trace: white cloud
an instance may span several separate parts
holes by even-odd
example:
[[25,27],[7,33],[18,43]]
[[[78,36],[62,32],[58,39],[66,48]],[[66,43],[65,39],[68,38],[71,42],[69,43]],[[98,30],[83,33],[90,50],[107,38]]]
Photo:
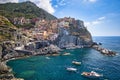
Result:
[[18,0],[0,0],[0,3],[8,3],[9,2],[14,3],[18,3],[20,1]]
[[94,21],[93,20],[92,25],[100,24],[102,22],[98,20]]
[[39,7],[52,14],[56,11],[55,10],[52,5],[51,0],[31,0],[29,1],[33,2]]
[[98,0],[87,0],[90,2],[96,2]]
[[99,20],[103,20],[107,17],[104,16],[99,18],[97,19]]
[[65,5],[66,5],[66,4],[65,0],[61,0],[57,3],[62,6]]
[[89,2],[93,3],[97,1],[98,0],[82,0],[85,2]]
[[65,0],[57,0],[57,5],[60,6],[64,6],[68,4],[69,2]]
[[85,26],[87,26],[96,25],[101,23],[107,18],[104,16],[102,17],[100,17],[93,21],[89,22],[85,22]]

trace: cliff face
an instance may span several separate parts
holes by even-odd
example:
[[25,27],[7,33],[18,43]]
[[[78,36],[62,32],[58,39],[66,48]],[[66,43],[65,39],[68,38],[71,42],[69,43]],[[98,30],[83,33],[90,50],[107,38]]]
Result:
[[83,21],[77,20],[76,19],[76,23],[69,23],[68,27],[59,27],[59,35],[57,39],[56,40],[56,44],[61,48],[73,48],[78,47],[76,48],[83,47],[90,47],[93,41],[92,40],[91,34],[89,32],[84,25]]

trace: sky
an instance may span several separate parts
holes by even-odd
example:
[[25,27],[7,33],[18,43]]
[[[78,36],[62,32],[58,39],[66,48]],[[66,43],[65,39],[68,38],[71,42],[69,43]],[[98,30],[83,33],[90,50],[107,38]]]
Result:
[[13,4],[13,2],[17,3],[26,1],[30,1],[35,3],[38,7],[42,8],[51,14],[52,14],[58,18],[69,17],[75,18],[81,20],[83,20],[85,25],[92,35],[93,36],[120,36],[120,0],[0,0],[0,3],[12,2]]

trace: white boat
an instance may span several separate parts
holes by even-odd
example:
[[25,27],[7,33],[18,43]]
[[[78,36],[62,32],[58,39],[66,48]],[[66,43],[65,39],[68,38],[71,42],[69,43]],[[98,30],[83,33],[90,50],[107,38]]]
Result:
[[52,54],[52,56],[59,56],[61,54]]
[[46,59],[51,59],[48,57],[46,57]]
[[104,76],[93,71],[90,72],[84,72],[80,75],[82,75],[89,78],[98,78]]
[[72,61],[72,64],[79,65],[82,63],[77,61]]
[[66,52],[62,55],[69,55],[71,54]]
[[70,67],[66,69],[68,70],[66,71],[76,72],[78,70],[75,68]]

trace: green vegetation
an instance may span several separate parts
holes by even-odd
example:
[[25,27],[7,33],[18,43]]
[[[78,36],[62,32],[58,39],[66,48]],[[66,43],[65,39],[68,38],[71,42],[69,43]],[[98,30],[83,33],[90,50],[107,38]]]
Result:
[[0,15],[1,15],[6,17],[10,20],[16,17],[23,17],[31,19],[33,18],[37,18],[37,16],[33,14],[29,13],[26,14],[21,12],[13,12],[2,10],[0,10]]
[[14,38],[13,33],[14,35],[14,31],[15,33],[17,28],[6,18],[2,16],[0,16],[0,42],[7,40],[13,40]]
[[[41,19],[52,20],[57,18],[55,17],[42,9],[38,7],[33,3],[29,1],[21,3],[12,3],[0,4],[0,15],[4,16],[10,20],[12,24],[14,19],[14,18],[19,17],[24,17],[26,19],[41,18]],[[25,24],[21,25],[15,24],[16,27],[21,28],[29,28],[30,26],[30,28],[34,26],[34,24],[32,23],[28,23],[30,24]]]
[[32,18],[36,18],[37,17],[48,20],[56,19],[56,17],[55,17],[42,9],[37,7],[35,4],[29,1],[21,3],[12,3],[0,4],[0,15],[7,17],[9,19],[16,17],[21,17],[30,18],[28,19]]
[[32,24],[26,24],[22,25],[15,25],[19,28],[22,28],[29,29],[34,27],[34,25]]

